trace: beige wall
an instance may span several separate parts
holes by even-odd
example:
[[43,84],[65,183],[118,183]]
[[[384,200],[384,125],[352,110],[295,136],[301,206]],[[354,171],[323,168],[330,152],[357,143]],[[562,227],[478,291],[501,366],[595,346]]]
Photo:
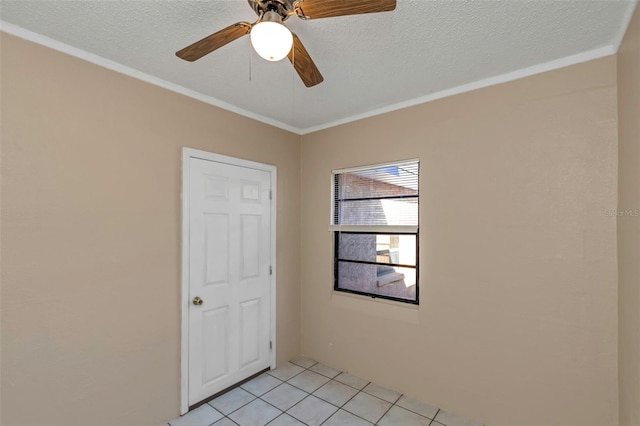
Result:
[[[177,416],[179,403],[180,147],[185,146],[278,165],[278,353],[280,362],[300,353],[300,320],[302,306],[302,353],[443,407],[492,424],[616,424],[618,419],[616,218],[606,214],[616,208],[617,150],[616,59],[611,57],[468,93],[312,134],[299,137],[3,34],[2,39],[2,424],[158,424]],[[411,157],[421,158],[421,304],[419,309],[333,293],[329,220],[330,170]],[[620,416],[624,424],[637,423],[639,390],[638,273],[638,221],[633,218],[618,219],[620,270]],[[620,137],[620,209],[638,208],[638,168],[638,12],[618,58]]]
[[[615,425],[618,420],[616,219],[605,213],[616,208],[617,148],[616,58],[609,57],[394,112],[304,136],[301,151],[302,191],[301,205],[302,269],[302,351],[306,355],[455,412],[492,424],[515,425]],[[332,293],[332,237],[329,231],[330,170],[417,157],[421,159],[420,309]]]
[[619,283],[619,369],[620,421],[621,425],[640,425],[640,215],[640,157],[640,9],[636,8],[632,21],[618,53],[618,87],[619,143],[618,211],[622,214],[618,218],[618,261]]
[[190,147],[276,165],[278,169],[277,255],[278,259],[278,357],[280,362],[299,354],[299,137],[56,52],[3,34],[2,40],[2,414],[1,425],[158,425],[179,415],[181,192],[181,146]]

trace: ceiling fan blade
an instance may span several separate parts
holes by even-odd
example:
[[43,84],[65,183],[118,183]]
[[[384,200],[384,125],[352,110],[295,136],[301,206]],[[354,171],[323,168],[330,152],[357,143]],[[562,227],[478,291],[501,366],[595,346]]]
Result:
[[221,47],[245,35],[250,33],[252,24],[246,22],[238,22],[200,40],[176,52],[176,56],[187,61],[195,61]]
[[311,19],[361,14],[378,12],[391,11],[396,8],[396,0],[299,0],[294,3],[294,8],[299,17]]
[[300,40],[295,33],[292,33],[293,37],[293,46],[288,55],[290,61],[299,75],[306,87],[311,87],[321,83],[324,79],[323,77]]

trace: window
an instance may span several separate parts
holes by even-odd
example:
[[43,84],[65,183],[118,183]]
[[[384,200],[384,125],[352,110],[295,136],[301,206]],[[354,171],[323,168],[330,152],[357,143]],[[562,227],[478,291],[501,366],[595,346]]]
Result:
[[334,256],[334,290],[418,304],[418,248],[419,160],[401,162],[335,171],[333,173],[333,205],[331,230],[335,233]]

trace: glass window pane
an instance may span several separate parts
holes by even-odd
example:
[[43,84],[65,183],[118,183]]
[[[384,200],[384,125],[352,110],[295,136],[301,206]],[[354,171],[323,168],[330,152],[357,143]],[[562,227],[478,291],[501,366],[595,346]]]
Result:
[[370,295],[378,295],[412,301],[416,301],[416,269],[354,263],[341,261],[338,264],[338,289],[353,291]]
[[341,201],[337,207],[337,223],[345,225],[397,225],[418,226],[418,198],[410,198],[408,199],[380,199],[349,201],[350,200]]
[[416,266],[416,242],[417,236],[414,234],[373,234],[345,233],[338,233],[338,259],[383,263],[398,264]]
[[375,198],[412,195],[418,195],[418,162],[413,163],[389,166],[367,169],[344,173],[339,174],[338,183],[340,189],[339,194],[339,199],[368,198]]

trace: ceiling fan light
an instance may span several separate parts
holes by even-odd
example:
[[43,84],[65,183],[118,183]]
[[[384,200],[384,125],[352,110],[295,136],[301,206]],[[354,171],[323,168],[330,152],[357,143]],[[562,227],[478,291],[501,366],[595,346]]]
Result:
[[265,20],[255,25],[251,30],[250,37],[252,45],[255,51],[263,58],[270,61],[278,61],[287,56],[291,49],[293,44],[293,37],[288,28],[278,22]]

